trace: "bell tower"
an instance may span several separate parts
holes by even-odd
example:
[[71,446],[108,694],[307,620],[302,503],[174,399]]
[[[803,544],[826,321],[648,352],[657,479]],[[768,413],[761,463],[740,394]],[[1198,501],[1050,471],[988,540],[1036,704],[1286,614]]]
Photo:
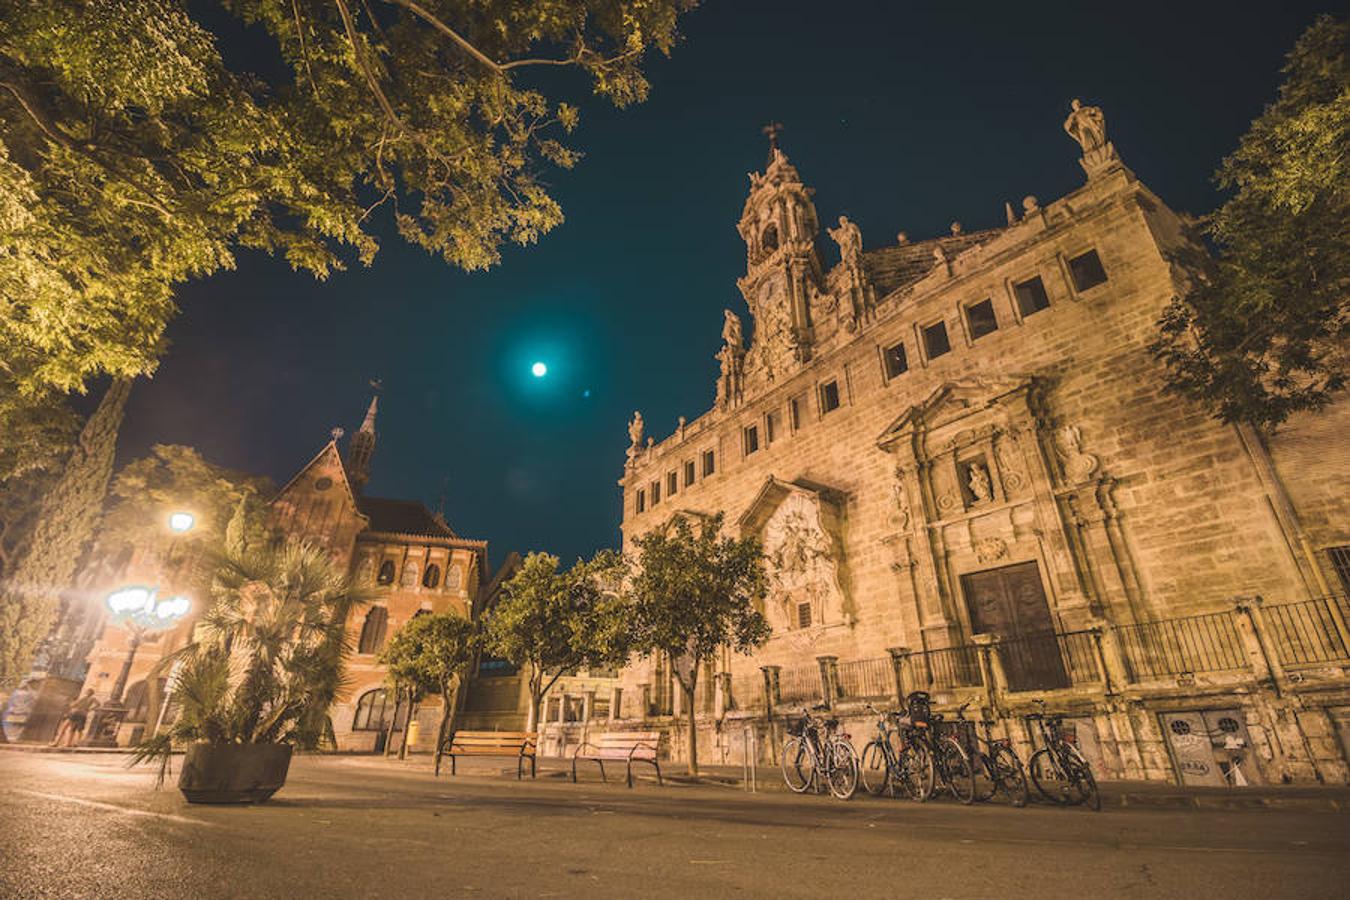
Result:
[[355,493],[361,493],[370,476],[370,467],[376,443],[375,423],[378,400],[378,394],[372,398],[360,429],[352,435],[349,441],[346,461],[349,481]]
[[773,123],[764,128],[770,144],[768,161],[764,173],[750,173],[751,188],[737,227],[747,247],[747,272],[737,283],[753,317],[753,335],[746,361],[746,380],[749,387],[770,383],[810,359],[814,328],[811,318],[811,294],[820,290],[823,269],[815,247],[820,228],[812,196],[813,190],[803,184],[796,170],[776,143],[781,124]]

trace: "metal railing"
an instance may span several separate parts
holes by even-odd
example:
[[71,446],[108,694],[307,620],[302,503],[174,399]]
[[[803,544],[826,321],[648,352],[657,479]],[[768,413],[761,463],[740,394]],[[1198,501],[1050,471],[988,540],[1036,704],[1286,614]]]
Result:
[[1350,660],[1345,643],[1333,617],[1329,598],[1317,598],[1293,603],[1262,607],[1263,617],[1281,665],[1289,667]]
[[1117,627],[1116,632],[1133,680],[1190,673],[1227,671],[1247,668],[1249,664],[1231,611],[1212,613]]
[[779,673],[778,688],[778,702],[787,703],[822,698],[822,685],[819,664],[813,664],[780,669]]
[[894,671],[892,662],[889,657],[842,662],[837,664],[837,689],[839,698],[871,698],[891,696],[895,691]]
[[1010,691],[1045,690],[1098,682],[1102,679],[1097,662],[1094,634],[1090,631],[1025,635],[1001,640],[995,644]]
[[979,648],[972,643],[942,649],[921,651],[914,654],[911,661],[917,681],[928,691],[954,688],[980,686],[982,682],[979,660]]

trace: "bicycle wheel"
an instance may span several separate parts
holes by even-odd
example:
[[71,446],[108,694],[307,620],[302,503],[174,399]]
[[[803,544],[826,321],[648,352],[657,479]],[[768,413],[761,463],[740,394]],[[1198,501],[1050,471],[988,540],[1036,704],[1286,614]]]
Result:
[[785,781],[790,790],[797,793],[804,793],[811,787],[814,781],[815,770],[814,759],[805,741],[800,737],[790,737],[783,744],[781,764]]
[[860,760],[861,778],[863,788],[872,796],[879,796],[893,788],[891,777],[891,769],[888,757],[888,749],[882,738],[876,738],[867,744],[863,749]]
[[1048,748],[1042,748],[1034,753],[1029,764],[1031,780],[1038,792],[1048,801],[1060,805],[1069,805],[1074,802],[1070,781],[1058,759]]
[[1067,766],[1069,770],[1068,775],[1076,799],[1076,803],[1085,804],[1094,811],[1101,811],[1101,798],[1099,790],[1091,770],[1091,766],[1076,748],[1069,747]]
[[859,786],[859,763],[857,752],[847,740],[837,738],[831,741],[827,750],[830,754],[828,781],[831,793],[840,800],[847,800],[854,796]]
[[999,744],[986,757],[993,769],[999,789],[1005,793],[1014,807],[1024,807],[1030,798],[1026,774],[1023,765],[1012,748],[1005,744]]
[[979,802],[985,802],[993,798],[998,791],[999,785],[997,774],[991,754],[982,749],[972,761],[975,779],[975,786],[974,801]]
[[936,766],[939,777],[955,798],[964,804],[973,803],[975,795],[975,783],[974,768],[969,757],[959,743],[951,738],[944,738],[938,742],[936,749]]
[[896,779],[908,797],[922,803],[931,797],[935,787],[936,775],[932,756],[924,746],[916,744],[907,744],[900,750],[897,761],[897,772]]

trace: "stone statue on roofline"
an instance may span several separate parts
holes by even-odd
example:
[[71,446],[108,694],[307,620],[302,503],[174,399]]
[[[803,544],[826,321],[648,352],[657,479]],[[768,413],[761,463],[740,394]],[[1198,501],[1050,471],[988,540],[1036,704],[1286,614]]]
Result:
[[840,215],[838,222],[839,227],[835,229],[827,229],[829,236],[840,246],[841,260],[849,269],[857,269],[861,267],[862,241],[859,228],[845,216]]
[[1079,144],[1083,154],[1080,163],[1090,177],[1118,159],[1113,146],[1107,139],[1104,115],[1100,107],[1083,105],[1080,100],[1075,98],[1071,102],[1071,111],[1063,124],[1064,131]]
[[635,411],[633,417],[628,426],[628,432],[630,439],[630,445],[627,452],[627,457],[630,462],[635,458],[641,448],[645,425],[640,411]]
[[743,334],[741,322],[738,316],[729,309],[724,309],[724,326],[722,332],[722,337],[725,345],[739,350],[743,347]]

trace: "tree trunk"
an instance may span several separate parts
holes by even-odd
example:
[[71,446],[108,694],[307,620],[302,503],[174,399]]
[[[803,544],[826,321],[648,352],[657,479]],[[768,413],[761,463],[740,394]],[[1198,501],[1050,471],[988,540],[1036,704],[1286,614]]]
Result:
[[681,680],[676,678],[685,698],[685,710],[688,717],[688,771],[691,776],[698,777],[697,738],[697,717],[694,702],[697,680],[697,672],[695,668],[691,672],[688,687]]
[[408,743],[412,722],[414,721],[417,711],[417,705],[414,698],[415,694],[414,689],[409,688],[407,692],[408,712],[404,725],[398,755],[399,760],[405,760],[407,753]]
[[542,697],[531,688],[529,708],[527,716],[526,732],[535,732],[539,730],[539,710]]
[[26,549],[6,574],[7,587],[0,590],[0,688],[14,690],[29,670],[35,650],[52,626],[60,592],[69,587],[86,546],[98,522],[112,472],[117,436],[131,387],[130,379],[115,379],[84,426],[58,480],[44,496],[36,526]]
[[441,717],[438,726],[436,745],[434,755],[434,771],[439,772],[448,733],[448,727],[451,717],[452,702],[448,683],[442,683],[441,687],[442,705]]

